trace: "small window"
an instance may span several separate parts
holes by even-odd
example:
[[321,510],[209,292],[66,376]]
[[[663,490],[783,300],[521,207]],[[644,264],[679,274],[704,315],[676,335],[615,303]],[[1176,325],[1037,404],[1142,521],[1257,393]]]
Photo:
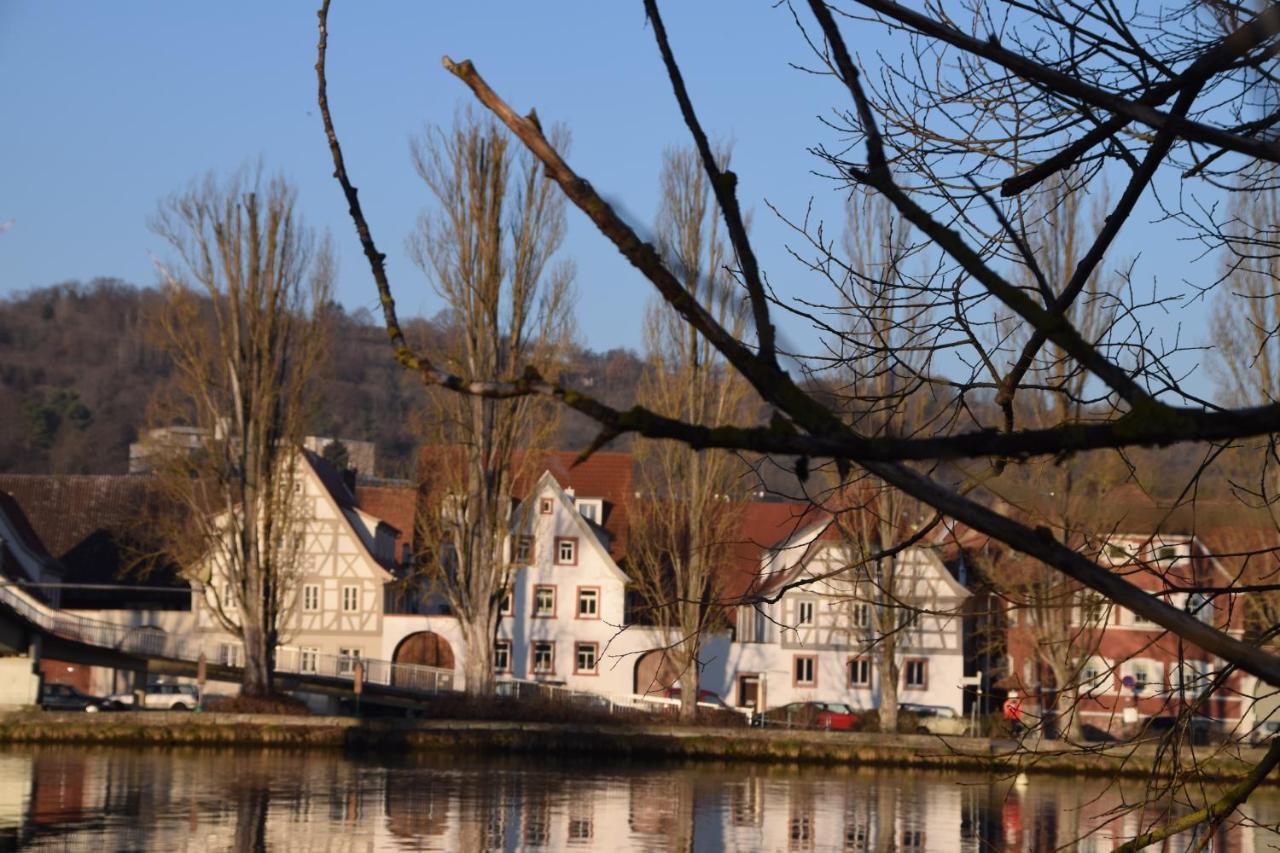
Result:
[[547,641],[537,641],[533,643],[532,654],[532,672],[536,675],[543,675],[554,674],[554,643]]
[[867,629],[871,627],[871,617],[870,606],[866,603],[854,603],[852,610],[852,623],[855,628],[862,629]]
[[520,564],[526,564],[531,562],[534,551],[534,537],[530,536],[517,536],[515,544],[515,552],[513,562]]
[[599,591],[594,588],[583,588],[578,590],[577,618],[584,619],[595,619],[599,618]]
[[794,660],[794,685],[798,687],[811,687],[816,686],[816,658],[812,656],[796,656]]
[[303,673],[316,673],[318,669],[318,649],[314,647],[303,647],[300,651],[300,671]]
[[218,653],[218,661],[220,665],[228,667],[241,667],[243,664],[243,649],[239,644],[225,643],[220,643]]
[[576,565],[577,561],[577,539],[571,538],[556,538],[556,565]]
[[905,686],[910,689],[925,689],[927,685],[927,661],[923,659],[910,659],[904,662],[904,678]]
[[1149,619],[1135,612],[1131,612],[1133,625],[1140,627],[1152,626],[1156,624]]
[[553,502],[551,498],[544,497],[539,500],[539,513],[543,515],[550,515],[553,511]]
[[797,626],[808,626],[814,624],[815,602],[811,600],[802,600],[797,603]]
[[575,648],[575,674],[596,674],[598,647],[597,643],[591,642],[578,642]]
[[502,616],[512,616],[514,611],[513,602],[513,593],[509,590],[504,593],[499,606],[499,614]]
[[581,516],[594,523],[599,524],[602,516],[602,502],[598,499],[579,499],[577,502],[577,507]]
[[231,583],[225,583],[223,593],[221,599],[221,606],[224,611],[230,611],[238,609],[237,600],[235,593],[235,586]]
[[342,587],[342,608],[343,612],[355,612],[359,610],[360,591],[358,586],[350,585]]
[[1159,548],[1157,553],[1158,559],[1165,560],[1172,560],[1177,558],[1177,551],[1175,547],[1171,546],[1164,546]]
[[315,584],[308,584],[303,586],[303,612],[316,612],[320,611],[320,597],[321,589],[319,585]]
[[1127,549],[1119,545],[1109,545],[1107,548],[1107,555],[1113,560],[1124,560],[1128,559],[1130,555]]
[[495,673],[506,673],[510,672],[511,666],[511,641],[507,640],[499,640],[495,642],[494,651],[493,665]]
[[339,648],[338,673],[341,675],[350,675],[354,673],[355,665],[362,657],[362,649],[352,647],[352,648]]
[[848,686],[852,688],[857,687],[869,687],[871,683],[871,661],[864,657],[850,659],[848,663]]
[[534,601],[533,616],[540,618],[554,618],[556,608],[555,604],[556,592],[554,586],[536,586],[534,592]]

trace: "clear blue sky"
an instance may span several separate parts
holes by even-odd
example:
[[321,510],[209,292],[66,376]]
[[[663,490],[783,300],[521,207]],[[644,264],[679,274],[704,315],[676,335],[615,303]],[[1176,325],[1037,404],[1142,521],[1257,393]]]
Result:
[[[165,246],[145,226],[158,201],[210,169],[225,172],[257,158],[295,181],[307,220],[334,235],[341,256],[339,299],[350,311],[377,303],[335,181],[315,104],[315,2],[71,3],[0,0],[0,222],[14,221],[0,239],[0,295],[72,279],[115,276],[143,285],[156,281],[151,256],[167,257]],[[330,89],[338,129],[404,312],[433,315],[441,306],[405,253],[404,242],[427,198],[409,163],[408,139],[429,123],[448,123],[467,93],[440,65],[441,55],[472,59],[489,82],[521,112],[535,106],[544,122],[564,121],[574,135],[570,163],[639,225],[652,223],[662,150],[688,141],[639,2],[336,2],[331,16]],[[786,254],[787,232],[766,208],[766,200],[798,219],[811,195],[838,231],[840,199],[805,150],[819,140],[833,141],[817,117],[845,104],[838,85],[788,67],[812,59],[787,10],[766,0],[664,3],[666,21],[706,128],[733,142],[743,204],[755,210],[753,227],[764,265],[781,293],[824,295]],[[566,249],[578,262],[579,337],[592,347],[640,346],[640,314],[651,290],[575,210]],[[1122,236],[1123,255],[1142,255],[1138,283],[1180,289],[1194,246],[1150,245],[1141,221]],[[882,33],[866,25],[845,25],[854,48],[870,53],[886,45]],[[1191,312],[1191,324],[1178,329],[1179,316],[1160,321],[1163,333],[1201,342],[1200,312]]]

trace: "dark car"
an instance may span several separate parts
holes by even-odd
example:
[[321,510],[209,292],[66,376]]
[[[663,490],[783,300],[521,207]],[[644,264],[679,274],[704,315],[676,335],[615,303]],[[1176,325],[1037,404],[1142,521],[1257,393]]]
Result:
[[756,716],[753,720],[753,726],[849,731],[855,729],[861,721],[861,716],[847,705],[841,703],[819,702],[797,702],[774,708]]
[[1209,743],[1215,731],[1216,725],[1210,717],[1194,716],[1188,720],[1175,716],[1155,716],[1145,722],[1138,737],[1142,739],[1163,738],[1171,732],[1177,731],[1182,735],[1190,734],[1190,742],[1197,745],[1204,745]]
[[52,683],[42,685],[40,703],[43,708],[50,710],[62,710],[96,712],[109,708],[107,700],[85,694],[71,685]]

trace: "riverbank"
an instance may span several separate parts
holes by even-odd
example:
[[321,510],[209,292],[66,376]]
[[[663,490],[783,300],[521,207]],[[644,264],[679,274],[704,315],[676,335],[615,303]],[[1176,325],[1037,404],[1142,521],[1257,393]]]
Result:
[[[1098,745],[1087,753],[1061,749],[1061,744],[1047,743],[1040,750],[1020,749],[1012,740],[837,732],[691,728],[662,725],[636,725],[387,719],[160,712],[130,712],[106,714],[31,712],[0,715],[0,744],[88,744],[165,747],[241,747],[456,752],[483,754],[553,754],[726,762],[739,761],[852,766],[878,766],[1077,775],[1151,776],[1157,745]],[[1215,746],[1195,748],[1194,772],[1204,778],[1237,778],[1261,758],[1262,749]],[[1184,750],[1183,773],[1193,768],[1192,750]]]

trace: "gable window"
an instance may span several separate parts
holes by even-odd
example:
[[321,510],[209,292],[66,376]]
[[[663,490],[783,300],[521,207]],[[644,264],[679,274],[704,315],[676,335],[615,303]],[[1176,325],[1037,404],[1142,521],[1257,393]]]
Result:
[[316,673],[318,669],[318,649],[314,647],[303,647],[300,651],[300,655],[299,668],[302,673]]
[[904,662],[904,683],[906,688],[924,690],[927,686],[927,659],[909,659]]
[[867,629],[871,627],[871,613],[869,604],[863,602],[859,603],[855,603],[852,608],[852,622],[854,628],[861,629]]
[[869,687],[871,683],[871,660],[865,657],[859,657],[848,660],[848,687]]
[[794,657],[793,670],[793,685],[797,687],[813,687],[817,685],[816,670],[816,657],[809,655],[798,655]]
[[593,642],[578,642],[575,647],[575,674],[593,675],[597,674],[598,643]]
[[494,662],[493,667],[495,673],[506,673],[510,672],[511,666],[511,640],[496,640],[494,647]]
[[575,538],[556,538],[556,565],[577,565],[577,552],[578,540]]
[[550,515],[553,511],[553,502],[551,498],[548,497],[544,497],[539,499],[539,513],[543,515]]
[[581,516],[594,523],[599,524],[602,516],[602,501],[598,499],[577,499],[577,507]]
[[350,585],[342,587],[342,612],[355,612],[359,610],[359,605],[360,591],[358,586]]
[[320,611],[320,595],[321,589],[318,584],[306,584],[303,588],[303,612],[316,612]]
[[554,674],[554,643],[547,641],[535,641],[532,648],[532,674],[539,675]]
[[235,594],[235,586],[231,583],[225,583],[223,593],[221,600],[221,606],[224,611],[237,610],[237,600]]
[[578,592],[577,613],[577,619],[599,619],[599,601],[600,593],[597,588],[590,587],[588,588],[579,588]]
[[797,602],[797,626],[804,626],[813,625],[815,620],[815,601],[805,599]]
[[343,675],[350,675],[354,673],[355,665],[362,657],[362,650],[358,648],[339,648],[338,674]]
[[536,586],[534,590],[534,599],[533,616],[537,618],[554,618],[556,609],[556,588],[552,586]]
[[513,562],[523,564],[530,563],[534,550],[534,537],[521,535],[516,537],[515,541],[514,556]]
[[499,614],[502,616],[509,616],[513,615],[513,593],[509,590],[504,593],[499,606]]

